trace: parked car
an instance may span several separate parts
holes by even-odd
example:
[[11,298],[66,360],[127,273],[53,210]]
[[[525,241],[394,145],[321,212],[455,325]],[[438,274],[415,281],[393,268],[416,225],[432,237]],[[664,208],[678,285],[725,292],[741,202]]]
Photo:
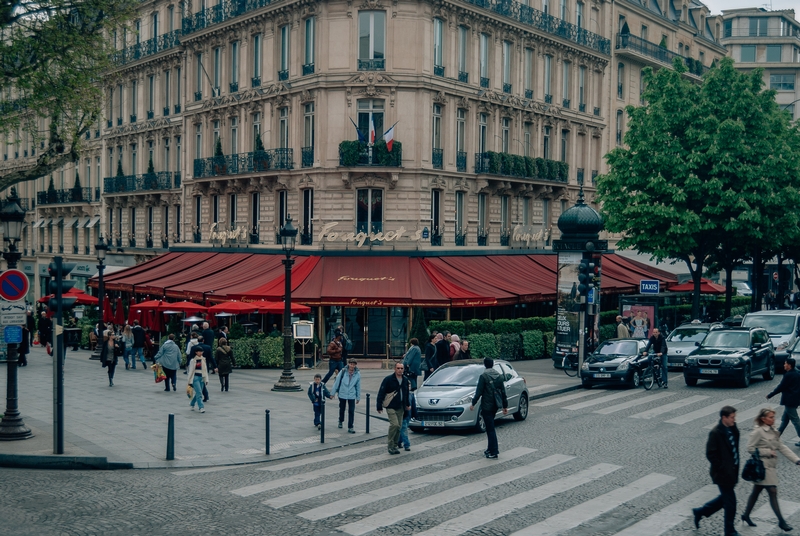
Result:
[[775,348],[775,364],[777,372],[782,373],[784,360],[789,354],[789,348],[794,347],[800,332],[800,310],[770,310],[768,311],[759,311],[746,314],[742,321],[742,327],[760,327],[766,329]]
[[685,360],[684,377],[687,386],[696,386],[699,379],[722,380],[734,380],[742,387],[749,387],[752,376],[761,374],[765,380],[773,380],[775,373],[775,355],[773,345],[766,330],[759,327],[738,327],[710,331],[699,345],[698,350]]
[[672,331],[666,338],[668,350],[668,367],[682,370],[684,366],[684,362],[686,357],[696,352],[698,348],[695,343],[702,341],[710,330],[715,329],[721,329],[722,325],[718,323],[704,323],[697,320],[683,324]]
[[732,285],[736,290],[738,296],[752,296],[752,290],[748,282],[744,281],[732,281]]
[[[447,363],[436,370],[416,392],[416,417],[411,419],[409,426],[413,431],[421,431],[427,428],[474,428],[480,431],[485,431],[485,424],[478,407],[471,411],[469,409],[481,374],[486,370],[482,360],[460,360]],[[513,368],[507,361],[494,360],[494,369],[503,377],[508,401],[508,414],[518,421],[526,419],[528,412],[528,392],[525,380]],[[495,418],[503,418],[502,407]]]
[[643,351],[647,344],[647,340],[629,338],[631,339],[612,339],[602,342],[593,353],[587,357],[580,372],[582,384],[588,388],[595,384],[604,383],[626,383],[636,388],[640,385],[640,370],[635,364],[642,356]]

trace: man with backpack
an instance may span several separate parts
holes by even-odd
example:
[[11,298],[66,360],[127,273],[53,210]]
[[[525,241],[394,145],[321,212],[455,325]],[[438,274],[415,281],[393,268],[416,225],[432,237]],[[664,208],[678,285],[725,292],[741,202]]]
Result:
[[472,412],[479,399],[481,403],[481,413],[485,426],[488,442],[488,447],[484,452],[486,458],[497,459],[499,452],[494,420],[497,412],[502,404],[503,416],[508,414],[508,402],[502,377],[494,368],[494,361],[490,358],[484,358],[484,365],[486,369],[479,378],[477,388],[470,407]]

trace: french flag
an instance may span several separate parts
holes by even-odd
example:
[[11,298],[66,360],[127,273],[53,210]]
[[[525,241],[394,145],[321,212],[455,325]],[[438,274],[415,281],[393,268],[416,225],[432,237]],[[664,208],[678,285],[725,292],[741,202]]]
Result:
[[370,118],[369,129],[369,142],[370,144],[374,144],[375,140],[375,131],[374,118],[371,114]]
[[394,126],[398,123],[396,123],[384,133],[384,140],[387,146],[387,150],[390,152],[392,151],[392,147],[394,138],[394,131],[393,133]]

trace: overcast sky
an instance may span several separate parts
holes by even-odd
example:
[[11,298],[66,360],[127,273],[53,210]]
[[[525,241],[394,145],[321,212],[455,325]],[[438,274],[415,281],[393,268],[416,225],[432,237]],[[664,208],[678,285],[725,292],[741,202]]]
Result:
[[722,10],[741,8],[763,7],[774,10],[787,9],[796,9],[795,18],[800,17],[800,2],[797,0],[772,0],[771,4],[766,0],[699,0],[709,7],[713,15],[720,14]]

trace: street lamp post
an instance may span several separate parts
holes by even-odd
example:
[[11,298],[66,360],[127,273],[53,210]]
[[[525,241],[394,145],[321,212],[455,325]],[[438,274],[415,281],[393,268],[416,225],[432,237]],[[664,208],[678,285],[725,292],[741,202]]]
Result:
[[294,263],[291,255],[295,248],[298,231],[292,224],[292,218],[288,215],[285,224],[280,231],[281,241],[286,258],[282,261],[285,267],[285,299],[283,332],[284,344],[284,368],[280,379],[273,387],[272,391],[298,391],[302,388],[295,380],[292,373],[292,349],[293,341],[291,321],[291,268]]
[[[7,348],[7,395],[6,410],[0,425],[0,440],[5,441],[27,439],[33,436],[30,429],[26,427],[20,414],[18,406],[18,351],[16,343],[8,343]],[[3,253],[3,257],[6,261],[9,269],[16,269],[17,264],[21,257],[16,245],[20,238],[25,215],[25,211],[20,207],[16,189],[12,187],[11,194],[7,199],[5,205],[0,212],[0,221],[3,225],[4,241],[8,243],[8,247]]]
[[[107,243],[103,238],[102,235],[99,235],[97,244],[95,245],[96,255],[98,262],[98,295],[99,299],[98,306],[98,310],[100,322],[103,322],[104,306],[104,283],[103,274],[105,265],[104,262],[109,247]],[[101,351],[101,341],[98,342],[93,353],[90,357],[91,360],[99,360]]]

